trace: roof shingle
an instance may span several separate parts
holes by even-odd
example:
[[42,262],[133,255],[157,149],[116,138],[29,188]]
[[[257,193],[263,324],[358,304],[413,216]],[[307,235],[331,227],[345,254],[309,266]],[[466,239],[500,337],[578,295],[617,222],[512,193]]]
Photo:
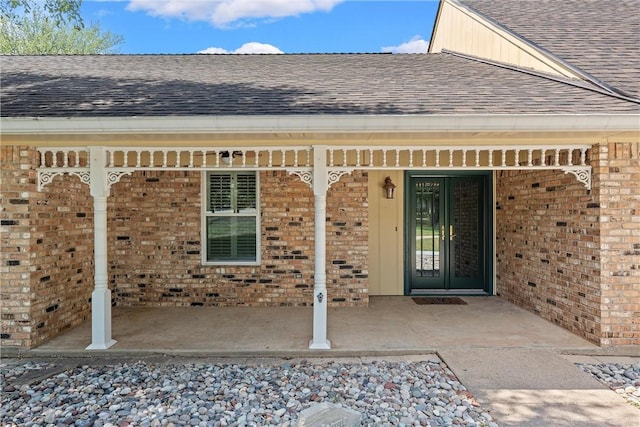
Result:
[[572,85],[569,81],[558,81],[445,54],[392,55],[388,54],[306,54],[302,55],[121,55],[97,56],[0,56],[2,74],[1,97],[1,116],[6,117],[52,117],[242,115],[326,114],[471,114],[478,113],[513,114],[639,112],[638,104]]

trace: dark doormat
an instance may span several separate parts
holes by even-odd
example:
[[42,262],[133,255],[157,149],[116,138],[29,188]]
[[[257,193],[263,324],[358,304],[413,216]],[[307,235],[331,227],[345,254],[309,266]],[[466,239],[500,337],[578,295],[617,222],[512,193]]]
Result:
[[413,301],[417,304],[421,305],[432,304],[451,304],[466,305],[467,303],[458,297],[412,297]]

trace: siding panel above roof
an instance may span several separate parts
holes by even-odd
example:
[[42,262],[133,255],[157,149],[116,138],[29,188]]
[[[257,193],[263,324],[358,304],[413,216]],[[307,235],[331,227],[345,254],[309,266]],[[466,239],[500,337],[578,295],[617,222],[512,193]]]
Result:
[[446,51],[456,52],[500,63],[510,64],[519,68],[533,70],[562,77],[581,79],[573,70],[568,68],[551,56],[545,55],[522,39],[506,30],[488,21],[480,15],[471,11],[467,8],[451,2],[443,2],[439,10],[436,27],[430,43],[430,52],[439,53]]
[[636,0],[555,0],[518,1],[508,0],[459,0],[460,3],[565,61],[569,64],[580,69],[621,93],[640,98],[640,2]]
[[422,114],[462,114],[489,113],[493,114],[616,113],[639,112],[640,105],[559,81],[444,54],[391,55],[387,54],[311,54],[307,55],[124,55],[102,56],[30,56],[0,57],[2,74],[1,113],[2,117],[99,117],[336,114],[354,115],[369,114],[401,115]]

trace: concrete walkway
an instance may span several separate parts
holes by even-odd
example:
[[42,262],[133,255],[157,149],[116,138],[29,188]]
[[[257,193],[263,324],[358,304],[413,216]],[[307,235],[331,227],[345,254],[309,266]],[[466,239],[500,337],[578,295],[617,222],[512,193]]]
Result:
[[[528,348],[499,348],[453,349],[443,349],[439,354],[460,380],[473,394],[481,405],[488,409],[501,426],[523,427],[527,426],[634,427],[640,426],[640,409],[634,407],[620,396],[601,384],[591,376],[581,371],[574,363],[584,363],[584,356],[560,355],[556,349]],[[599,359],[610,363],[623,362],[628,363],[632,358],[606,356]],[[640,364],[640,356],[634,362]]]
[[113,308],[113,338],[119,342],[109,350],[88,352],[83,349],[90,343],[91,326],[88,322],[22,355],[34,357],[139,357],[163,354],[206,357],[305,357],[388,356],[437,353],[485,408],[489,409],[501,426],[640,426],[640,411],[576,367],[574,363],[624,355],[626,363],[640,363],[639,347],[609,349],[601,348],[563,329],[497,297],[465,297],[466,305],[417,305],[409,297],[372,297],[367,308],[331,308],[328,314],[328,336],[332,343],[332,350],[307,350],[312,331],[312,309],[287,307],[272,308],[214,307],[174,308]]

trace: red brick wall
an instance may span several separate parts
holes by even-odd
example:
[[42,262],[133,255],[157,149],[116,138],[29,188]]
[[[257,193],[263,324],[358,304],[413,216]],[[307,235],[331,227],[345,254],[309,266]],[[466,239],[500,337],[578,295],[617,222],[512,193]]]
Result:
[[620,143],[612,143],[598,147],[593,156],[594,174],[594,186],[600,193],[601,273],[601,311],[602,336],[600,341],[601,345],[640,345],[640,151],[640,144]]
[[90,195],[89,186],[80,182],[77,176],[63,175],[57,177],[40,192],[32,194],[32,199],[35,203],[31,216],[33,265],[31,277],[32,311],[32,323],[35,329],[32,345],[35,346],[64,331],[90,319],[91,302],[91,293],[94,287],[93,236],[93,200]]
[[553,171],[515,172],[511,171],[499,172],[496,184],[497,290],[502,297],[603,346],[640,345],[640,172],[638,144],[625,143],[596,146],[591,150],[592,188],[590,192],[571,175]]
[[38,160],[37,152],[33,148],[8,146],[2,148],[2,277],[2,344],[10,346],[33,347],[88,319],[90,315],[90,297],[93,286],[93,210],[88,186],[71,175],[58,176],[40,192],[36,191],[36,175],[35,170]]
[[329,190],[327,196],[327,283],[329,303],[338,302],[342,305],[368,305],[368,175],[366,171],[354,171],[353,174],[342,176],[339,182],[333,184]]
[[592,194],[571,175],[558,171],[503,171],[497,173],[496,186],[496,219],[497,293],[504,298],[594,342],[599,342],[601,331],[600,305],[599,204],[596,195]]
[[25,147],[9,146],[3,145],[0,149],[1,176],[0,195],[0,203],[2,212],[0,226],[0,313],[2,326],[0,344],[4,346],[14,346],[31,347],[33,325],[31,321],[30,268],[33,259],[30,253],[31,247],[31,229],[29,208],[33,203],[31,198],[36,187],[35,171],[31,170],[35,159],[34,152]]
[[[262,247],[262,261],[260,266],[201,266],[201,174],[197,172],[137,172],[132,176],[124,177],[112,188],[108,211],[109,225],[109,269],[116,305],[188,306],[211,305],[240,306],[305,306],[311,304],[313,295],[314,247],[314,200],[312,190],[295,175],[288,175],[283,171],[260,172]],[[353,176],[344,176],[339,183],[334,184],[328,195],[327,256],[329,301],[334,305],[367,305],[367,174],[358,173]],[[347,251],[343,243],[356,241]]]

